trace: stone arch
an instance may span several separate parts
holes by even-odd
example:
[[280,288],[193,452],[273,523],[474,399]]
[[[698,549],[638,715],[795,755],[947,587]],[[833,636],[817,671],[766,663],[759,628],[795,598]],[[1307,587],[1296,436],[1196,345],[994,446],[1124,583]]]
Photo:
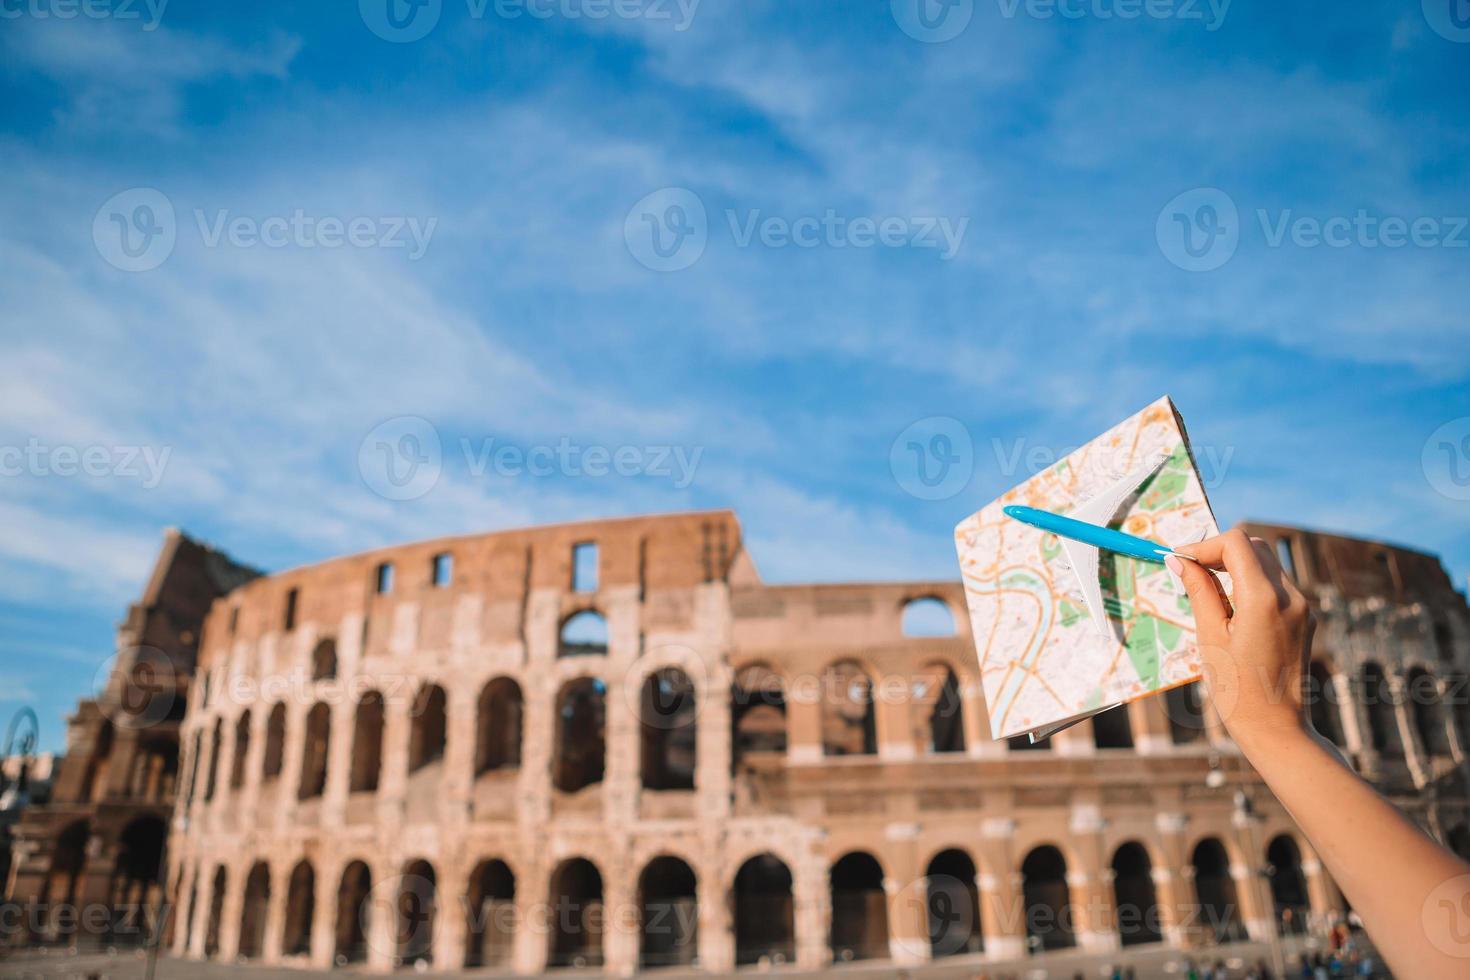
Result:
[[516,926],[516,882],[514,873],[506,862],[498,858],[481,860],[471,872],[466,888],[466,937],[464,967],[506,966],[510,961]]
[[863,959],[885,958],[889,955],[888,940],[887,896],[884,886],[884,871],[878,860],[866,851],[852,851],[835,861],[829,871],[831,914],[830,946],[834,960],[841,962]]
[[431,965],[433,961],[433,945],[434,923],[437,912],[437,881],[435,869],[426,859],[415,859],[406,863],[398,885],[395,904],[396,948],[396,964],[418,968],[418,964]]
[[760,852],[743,861],[733,878],[731,892],[736,963],[742,965],[765,961],[776,964],[795,961],[795,921],[792,874],[787,863],[770,852]]
[[409,773],[415,773],[441,761],[444,755],[447,737],[447,697],[443,687],[431,682],[423,685],[417,693],[412,709],[409,749]]
[[1115,850],[1110,865],[1113,877],[1114,908],[1117,928],[1122,947],[1162,942],[1162,924],[1153,875],[1153,862],[1147,847],[1136,841],[1126,841]]
[[698,920],[697,879],[692,867],[680,857],[665,854],[655,858],[646,865],[639,877],[638,892],[641,967],[689,966],[696,963]]
[[271,710],[267,718],[266,737],[262,762],[262,781],[270,781],[279,777],[283,767],[285,744],[286,708],[284,702],[278,702]]
[[229,787],[233,790],[238,790],[244,787],[246,780],[251,731],[252,715],[250,709],[242,711],[235,724],[235,731]]
[[316,681],[331,680],[337,678],[338,666],[337,646],[335,639],[330,637],[325,637],[318,641],[313,651],[311,661],[311,680]]
[[915,675],[909,692],[914,706],[915,742],[931,753],[964,753],[966,746],[963,718],[963,701],[961,683],[954,667],[945,661],[936,660],[930,662]]
[[303,800],[318,798],[324,793],[327,777],[327,770],[330,753],[331,713],[329,705],[324,702],[318,702],[308,711],[302,743],[302,763],[298,787],[298,799]]
[[948,602],[935,595],[924,595],[905,600],[902,605],[900,617],[901,634],[907,637],[921,638],[938,637],[950,637],[956,635],[956,617]]
[[1266,850],[1267,871],[1273,903],[1275,922],[1283,935],[1306,935],[1310,911],[1310,901],[1300,849],[1291,834],[1282,833],[1271,839]]
[[1230,873],[1231,863],[1229,851],[1218,837],[1204,837],[1194,848],[1191,857],[1200,927],[1213,935],[1215,942],[1229,942],[1244,938],[1244,927],[1235,883]]
[[502,676],[488,681],[482,689],[477,704],[475,772],[476,776],[493,771],[515,769],[520,767],[524,709],[521,687],[513,678]]
[[697,722],[699,710],[698,692],[686,672],[676,667],[663,667],[649,673],[642,682],[639,701],[642,787],[649,790],[688,790],[694,788],[697,763]]
[[349,791],[355,793],[372,793],[378,789],[381,772],[385,706],[382,694],[373,689],[364,693],[358,700],[354,715],[354,727],[350,770]]
[[1406,692],[1411,708],[1411,718],[1417,735],[1426,755],[1431,756],[1450,756],[1450,743],[1437,680],[1429,670],[1416,666],[1407,675]]
[[976,865],[969,853],[961,848],[948,848],[934,855],[926,866],[926,903],[930,951],[933,958],[982,952],[984,947],[980,912]]
[[159,898],[159,880],[167,832],[165,821],[157,816],[147,815],[135,818],[124,827],[118,837],[116,858],[109,888],[109,902],[112,910],[111,931],[116,941],[141,944],[149,940],[148,919],[149,911],[155,907]]
[[1311,660],[1306,681],[1306,694],[1310,719],[1317,732],[1339,747],[1344,747],[1346,743],[1341,722],[1341,712],[1331,666],[1324,660],[1319,658]]
[[876,711],[872,675],[860,662],[852,659],[842,659],[832,663],[823,671],[821,687],[822,752],[827,756],[870,755],[877,753]]
[[345,866],[340,878],[337,899],[334,938],[334,962],[339,966],[366,961],[370,931],[372,876],[370,867],[363,860],[353,860]]
[[732,770],[736,772],[745,756],[755,753],[785,754],[787,747],[787,723],[785,685],[781,675],[764,662],[745,665],[737,671],[731,688]]
[[1360,675],[1360,696],[1367,711],[1371,746],[1376,751],[1386,755],[1402,756],[1404,749],[1397,725],[1395,699],[1389,680],[1382,667],[1377,662],[1369,661],[1363,665]]
[[576,677],[563,684],[556,698],[556,730],[553,761],[553,781],[555,789],[565,792],[576,792],[602,781],[605,769],[606,685],[599,677]]
[[1028,943],[1034,952],[1070,948],[1076,945],[1067,861],[1062,851],[1054,845],[1042,844],[1028,852],[1021,865],[1022,887]]
[[271,882],[270,869],[266,861],[256,861],[251,867],[246,879],[241,908],[241,916],[237,952],[238,957],[246,960],[259,958],[263,952],[271,893]]
[[597,655],[606,655],[608,651],[608,629],[605,617],[595,609],[587,608],[572,613],[563,621],[559,631],[558,657]]
[[573,857],[562,861],[553,872],[550,880],[551,912],[553,920],[549,938],[548,965],[553,967],[570,966],[601,966],[603,962],[603,878],[597,866],[587,858]]
[[293,867],[288,883],[282,949],[282,953],[287,956],[309,956],[311,952],[312,934],[312,924],[315,912],[316,893],[315,886],[315,872],[310,862],[303,858]]

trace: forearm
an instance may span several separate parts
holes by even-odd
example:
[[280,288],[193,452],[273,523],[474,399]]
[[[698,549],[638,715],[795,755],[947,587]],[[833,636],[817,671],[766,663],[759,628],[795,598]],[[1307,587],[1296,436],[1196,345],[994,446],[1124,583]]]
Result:
[[[1305,730],[1266,737],[1237,739],[1250,761],[1305,833],[1321,859],[1364,922],[1372,939],[1396,975],[1417,980],[1461,980],[1470,974],[1470,867],[1439,847]],[[1378,853],[1392,858],[1375,860]]]

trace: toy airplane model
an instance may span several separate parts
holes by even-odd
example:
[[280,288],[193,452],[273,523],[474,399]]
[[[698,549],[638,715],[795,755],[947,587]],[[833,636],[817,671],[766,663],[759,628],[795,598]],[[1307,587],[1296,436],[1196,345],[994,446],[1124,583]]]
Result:
[[1081,597],[1097,630],[1107,635],[1109,629],[1099,576],[1099,550],[1104,549],[1159,564],[1171,555],[1190,560],[1194,559],[1157,543],[1107,527],[1124,501],[1130,497],[1169,460],[1169,454],[1161,454],[1076,507],[1068,517],[1031,507],[1013,505],[1002,508],[1007,516],[1057,535],[1072,571],[1078,581]]

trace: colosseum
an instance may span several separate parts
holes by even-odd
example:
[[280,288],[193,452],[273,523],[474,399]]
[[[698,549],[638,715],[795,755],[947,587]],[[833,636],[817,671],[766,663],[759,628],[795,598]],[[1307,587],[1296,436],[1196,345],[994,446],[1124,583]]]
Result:
[[[264,576],[214,557],[174,589],[178,609],[201,609],[197,637],[174,626],[167,647],[189,682],[154,726],[183,747],[177,769],[118,763],[111,793],[148,790],[150,813],[171,814],[164,879],[175,908],[165,938],[174,956],[316,966],[500,968],[527,975],[567,966],[598,966],[617,975],[672,964],[723,972],[748,963],[812,967],[864,958],[914,966],[943,956],[997,961],[1070,946],[1099,952],[1159,942],[1181,948],[1309,928],[1346,911],[1345,901],[1307,843],[1190,687],[1113,710],[1037,744],[991,740],[959,582],[763,585],[733,512],[713,511],[549,526],[408,544]],[[1372,542],[1254,523],[1246,529],[1273,542],[1320,616],[1311,669],[1312,722],[1355,766],[1437,837],[1470,854],[1469,729],[1464,686],[1470,663],[1470,611],[1434,555]],[[32,818],[14,896],[42,903],[108,892],[128,854],[120,818],[103,825],[79,794],[95,764],[96,727],[64,764],[55,802]],[[87,701],[72,724],[96,722]]]

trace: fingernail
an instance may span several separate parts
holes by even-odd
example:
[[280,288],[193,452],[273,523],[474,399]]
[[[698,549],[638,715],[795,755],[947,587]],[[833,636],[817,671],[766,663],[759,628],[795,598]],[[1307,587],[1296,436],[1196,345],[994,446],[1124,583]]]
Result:
[[1174,555],[1167,555],[1164,559],[1164,563],[1166,567],[1176,578],[1180,576],[1182,571],[1182,560]]

